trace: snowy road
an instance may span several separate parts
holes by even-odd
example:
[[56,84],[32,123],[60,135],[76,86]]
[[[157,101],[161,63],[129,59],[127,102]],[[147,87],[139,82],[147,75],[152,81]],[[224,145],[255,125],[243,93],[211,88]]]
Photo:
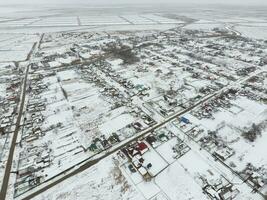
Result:
[[[1,200],[5,200],[7,191],[9,184],[9,179],[12,167],[14,153],[16,144],[17,138],[20,128],[21,119],[23,114],[25,101],[26,92],[27,86],[27,82],[28,74],[30,67],[30,63],[26,68],[25,72],[25,76],[23,78],[23,84],[21,88],[20,103],[18,109],[18,115],[16,123],[15,129],[12,140],[8,158],[6,164],[5,172],[4,175],[1,189],[0,198]],[[31,57],[31,56],[35,49],[37,45],[37,43],[34,43],[32,48],[27,57],[26,61],[28,61]]]

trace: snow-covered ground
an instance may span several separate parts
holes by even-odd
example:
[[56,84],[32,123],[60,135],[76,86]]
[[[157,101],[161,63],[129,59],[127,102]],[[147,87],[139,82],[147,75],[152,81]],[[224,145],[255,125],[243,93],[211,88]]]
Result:
[[1,50],[0,58],[0,62],[22,61],[25,60],[33,45],[38,39],[38,35],[32,34],[5,34],[0,33],[0,52]]
[[64,184],[56,186],[43,195],[41,195],[33,199],[52,200],[56,199],[59,200],[73,199],[86,200],[96,200],[119,199],[123,199],[140,200],[145,199],[135,186],[130,182],[132,181],[127,180],[121,171],[113,162],[112,157],[108,157],[108,158],[101,161],[98,164],[91,168],[82,172],[79,174],[65,181]]
[[[266,42],[256,39],[266,39],[266,19],[259,17],[232,16],[225,13],[195,9],[184,15],[186,9],[180,12],[168,13],[152,11],[136,12],[126,12],[127,8],[117,8],[121,12],[105,12],[70,8],[61,11],[46,7],[39,9],[48,15],[40,15],[38,10],[24,9],[17,13],[16,8],[2,9],[6,12],[0,14],[0,100],[8,98],[15,107],[16,95],[20,89],[20,79],[28,62],[23,62],[36,41],[35,50],[29,61],[31,65],[27,82],[25,108],[22,118],[12,170],[18,172],[11,175],[9,197],[20,195],[25,192],[24,196],[79,168],[83,164],[103,156],[99,162],[38,195],[33,199],[40,200],[80,199],[105,200],[115,199],[122,200],[185,200],[190,199],[203,200],[220,196],[227,190],[232,199],[252,200],[259,199],[259,193],[251,193],[251,187],[242,181],[244,171],[248,165],[253,164],[252,172],[256,172],[266,179],[267,155],[265,149],[267,137],[266,130],[266,84],[265,75],[259,76],[259,72],[266,71]],[[245,138],[244,133],[259,123],[263,126],[261,132],[252,142]],[[236,88],[240,93],[235,97],[222,97],[225,88]],[[6,142],[13,136],[3,134],[0,138],[0,156]],[[226,158],[216,158],[217,152],[231,154]],[[265,193],[266,183],[260,182],[260,192]],[[0,121],[1,125],[9,123],[7,117]],[[0,173],[4,174],[4,161]],[[256,80],[246,80],[248,76]]]
[[[266,35],[267,30],[267,26],[262,26],[258,25],[254,26],[254,24],[253,24],[250,26],[239,25],[234,28],[239,32],[246,37],[258,39],[265,39],[266,41],[267,37],[267,33]],[[264,24],[266,25],[266,23]]]

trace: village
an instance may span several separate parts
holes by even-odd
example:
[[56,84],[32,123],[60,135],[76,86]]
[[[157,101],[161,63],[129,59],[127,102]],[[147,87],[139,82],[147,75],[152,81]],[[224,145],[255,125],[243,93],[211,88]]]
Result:
[[[243,37],[228,29],[218,28],[207,31],[175,28],[162,31],[68,32],[47,33],[40,35],[40,40],[35,42],[27,60],[19,64],[14,62],[0,66],[0,174],[4,174],[5,166],[12,143],[13,134],[17,134],[15,145],[15,162],[12,166],[14,181],[13,196],[19,199],[38,188],[46,185],[69,173],[75,173],[82,167],[95,160],[104,160],[111,156],[115,164],[126,178],[147,200],[176,200],[180,191],[179,200],[188,198],[228,200],[245,198],[267,198],[267,153],[263,151],[267,135],[267,41]],[[20,123],[16,124],[17,117],[21,118]],[[183,176],[184,184],[178,181]],[[167,176],[174,177],[167,180]]]

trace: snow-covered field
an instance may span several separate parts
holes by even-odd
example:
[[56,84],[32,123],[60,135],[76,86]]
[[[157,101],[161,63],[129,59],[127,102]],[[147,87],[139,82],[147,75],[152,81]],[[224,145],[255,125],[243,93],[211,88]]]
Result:
[[59,185],[51,189],[49,192],[35,198],[33,199],[52,200],[56,199],[59,200],[73,199],[86,200],[96,200],[119,199],[144,200],[144,198],[138,190],[138,189],[134,187],[133,183],[125,178],[120,169],[113,162],[112,157],[108,157],[108,158],[100,162],[93,167],[89,169],[84,171],[68,180],[61,185]]
[[4,62],[19,61],[25,60],[33,45],[38,39],[38,35],[28,34],[10,34],[0,33],[0,62]]
[[21,28],[26,27],[30,28],[39,27],[67,27],[72,26],[70,27],[85,26],[92,26],[99,25],[97,26],[106,25],[139,25],[146,24],[144,25],[157,24],[183,24],[184,22],[182,21],[171,19],[158,15],[154,14],[150,14],[138,15],[139,14],[115,15],[110,14],[108,15],[103,14],[99,15],[87,15],[62,17],[58,16],[37,17],[21,18],[16,18],[0,22],[0,28]]
[[267,37],[267,33],[266,35],[267,30],[267,26],[263,26],[257,25],[255,27],[253,23],[252,26],[247,26],[239,25],[234,28],[241,33],[243,35],[250,38],[261,39],[265,39],[266,41]]
[[128,24],[130,23],[124,20],[124,19],[119,16],[113,15],[100,15],[95,16],[80,16],[79,18],[82,26],[83,25],[117,25],[115,24],[122,25]]
[[48,18],[40,19],[28,25],[29,26],[60,26],[77,26],[78,24],[77,17],[73,16],[74,17],[58,17],[52,18],[54,17]]
[[[261,103],[248,99],[244,97],[238,97],[237,99],[232,101],[232,106],[228,109],[222,109],[218,112],[214,114],[214,119],[202,119],[200,120],[190,115],[186,115],[194,124],[202,126],[208,130],[214,131],[216,130],[219,138],[221,138],[230,148],[234,150],[234,154],[229,158],[225,161],[227,165],[231,166],[234,170],[240,172],[245,169],[250,162],[254,167],[259,168],[266,169],[267,165],[267,155],[265,151],[263,151],[267,135],[266,123],[267,119],[267,109],[266,104]],[[256,137],[255,141],[249,141],[245,139],[242,135],[243,133],[251,128],[253,124],[266,124],[263,127],[262,133]]]
[[[73,8],[57,9],[49,7],[39,8],[35,10],[23,8],[20,13],[14,8],[0,9],[0,30],[0,104],[6,106],[5,110],[1,107],[0,155],[13,133],[4,134],[2,128],[16,123],[17,114],[16,105],[21,99],[16,96],[21,90],[21,80],[25,75],[25,66],[30,66],[26,84],[26,97],[15,153],[12,171],[17,171],[11,175],[8,197],[19,199],[69,174],[70,177],[36,196],[36,200],[86,199],[93,200],[188,200],[223,199],[223,195],[230,195],[228,199],[239,200],[258,200],[266,191],[267,154],[264,150],[267,138],[266,75],[266,42],[257,39],[266,39],[266,20],[259,11],[259,17],[251,16],[233,16],[227,11],[221,13],[215,10],[205,10],[195,8],[189,12],[184,8],[159,12],[146,9],[138,12],[131,8],[117,7],[118,11],[104,10],[108,8]],[[252,186],[243,179],[259,180],[262,176],[261,182]],[[258,133],[251,139],[246,134],[251,133],[252,129]],[[4,175],[5,160],[1,165],[0,176]],[[258,193],[252,193],[253,186]],[[93,159],[100,159],[96,164]]]

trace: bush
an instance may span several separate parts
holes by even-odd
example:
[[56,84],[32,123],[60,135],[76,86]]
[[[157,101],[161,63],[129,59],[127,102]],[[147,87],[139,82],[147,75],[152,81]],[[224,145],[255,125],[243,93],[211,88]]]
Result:
[[251,127],[248,131],[243,132],[242,135],[243,137],[251,142],[254,142],[259,134],[260,135],[261,135],[262,129],[262,125],[260,124],[256,125],[254,122]]
[[111,43],[113,44],[108,44],[106,48],[104,50],[105,52],[110,54],[114,56],[116,58],[122,59],[124,64],[134,64],[134,63],[139,61],[139,59],[136,55],[132,48],[126,45],[118,44]]

